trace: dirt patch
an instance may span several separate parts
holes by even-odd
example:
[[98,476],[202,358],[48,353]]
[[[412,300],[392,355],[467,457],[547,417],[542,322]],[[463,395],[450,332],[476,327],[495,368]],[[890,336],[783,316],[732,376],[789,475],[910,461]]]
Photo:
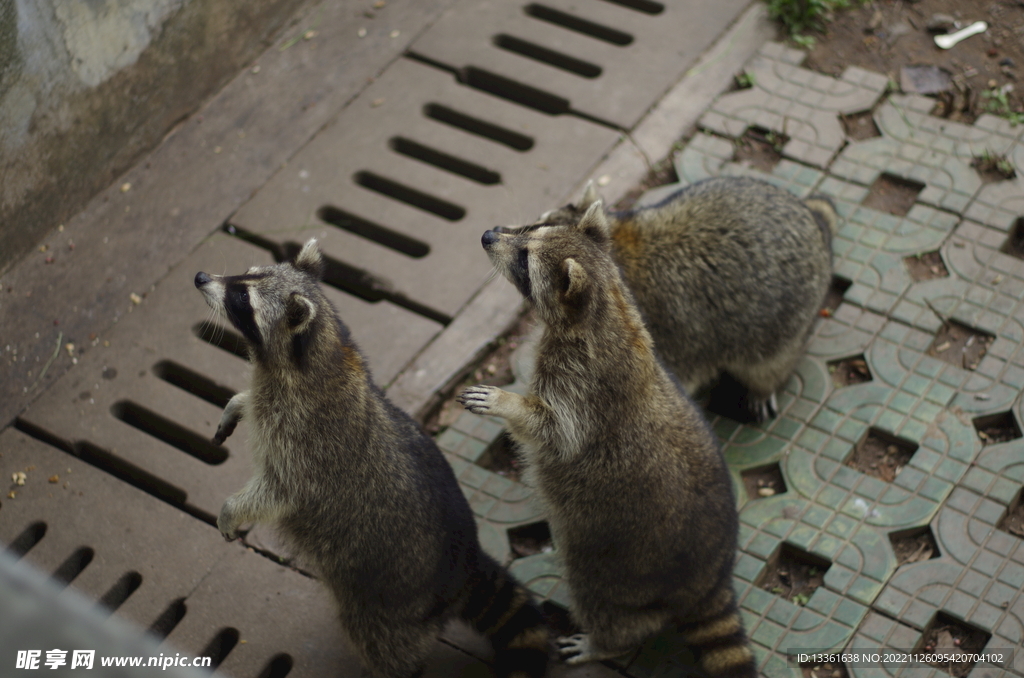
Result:
[[778,463],[742,471],[741,476],[748,498],[752,500],[769,497],[785,493],[787,489]]
[[970,654],[982,652],[991,635],[969,624],[960,621],[940,612],[936,616],[926,629],[917,651],[946,655],[963,656],[964,661],[955,661],[929,664],[957,678],[962,678],[968,675],[975,662],[967,659]]
[[1013,179],[1016,175],[1016,170],[1005,154],[1000,154],[985,150],[982,154],[972,158],[971,166],[975,168],[984,183],[990,183]]
[[909,563],[920,562],[930,559],[939,557],[940,553],[936,541],[929,527],[922,528],[891,533],[889,537],[897,560],[897,567]]
[[532,311],[522,316],[512,329],[495,340],[492,350],[470,368],[465,378],[447,392],[440,403],[424,421],[423,428],[430,435],[436,435],[448,427],[460,416],[464,409],[455,399],[465,387],[480,384],[504,386],[514,381],[511,364],[511,355],[525,340],[534,324]]
[[800,665],[803,678],[847,678],[849,674],[844,664],[840,664],[824,663],[820,664],[803,663]]
[[842,302],[846,291],[852,286],[852,281],[841,277],[833,275],[831,284],[827,292],[823,302],[820,315],[823,317],[829,317],[833,315]]
[[925,185],[886,174],[881,174],[871,186],[868,194],[862,203],[866,207],[898,216],[905,216],[913,206],[919,193],[923,190]]
[[836,389],[873,380],[864,355],[860,354],[852,357],[826,363]]
[[854,448],[845,465],[887,482],[893,482],[912,457],[918,446],[911,442],[884,433],[875,429],[870,429],[868,433]]
[[1007,512],[997,525],[997,528],[1020,538],[1024,538],[1024,497],[1022,497],[1023,492],[1018,492],[1017,496],[1008,508]]
[[994,336],[953,321],[948,321],[940,329],[926,353],[963,369],[975,370],[994,340]]
[[[951,86],[937,101],[936,114],[969,124],[986,111],[1012,115],[1024,113],[1024,101],[1019,81],[1024,75],[1024,6],[1015,0],[922,0],[915,2],[900,0],[876,0],[839,12],[826,24],[824,33],[811,33],[817,40],[803,65],[819,72],[838,76],[850,65],[885,74],[894,82],[899,82],[902,66],[934,65],[950,73]],[[951,33],[978,20],[988,21],[989,27],[986,33],[969,37],[948,50],[939,49],[934,42],[935,31],[948,29]],[[1005,85],[1012,85],[1015,89],[1004,91]]]
[[840,120],[847,137],[853,140],[858,141],[881,136],[880,132],[874,121],[872,111],[865,111],[859,113],[847,115],[840,115]]
[[746,167],[758,170],[767,174],[771,173],[773,169],[782,159],[782,149],[789,140],[789,136],[758,127],[749,127],[742,136],[735,140],[733,161]]
[[910,275],[914,281],[919,281],[938,278],[948,277],[949,273],[938,251],[934,251],[905,257],[904,262]]
[[484,451],[477,460],[476,464],[481,467],[514,481],[521,481],[521,461],[517,453],[515,444],[508,432],[502,432]]
[[972,422],[979,436],[985,445],[1000,443],[1020,438],[1022,434],[1012,413],[1009,411],[976,418]]
[[823,584],[824,575],[832,563],[784,542],[773,558],[769,559],[766,572],[760,583],[761,588],[801,606],[806,605],[814,591]]
[[544,521],[509,529],[508,536],[514,559],[553,551],[553,542],[548,524]]

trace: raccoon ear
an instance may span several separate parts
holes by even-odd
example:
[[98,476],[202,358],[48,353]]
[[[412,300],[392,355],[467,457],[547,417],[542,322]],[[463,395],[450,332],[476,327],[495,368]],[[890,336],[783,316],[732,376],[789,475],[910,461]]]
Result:
[[299,334],[305,331],[316,316],[317,312],[316,305],[308,298],[298,293],[292,293],[287,301],[286,310],[286,316],[289,329],[295,334]]
[[322,255],[315,238],[309,240],[303,247],[297,256],[293,264],[297,269],[304,272],[318,280],[322,279],[324,272],[324,264]]
[[591,179],[586,185],[581,199],[577,206],[578,209],[583,210],[587,209],[600,199],[594,182]]
[[603,208],[603,204],[601,200],[597,200],[587,208],[587,210],[576,226],[577,230],[590,238],[599,245],[604,245],[610,241],[610,227]]
[[582,299],[587,289],[588,275],[582,266],[574,258],[567,258],[562,263],[562,287],[563,299],[567,302],[576,302]]

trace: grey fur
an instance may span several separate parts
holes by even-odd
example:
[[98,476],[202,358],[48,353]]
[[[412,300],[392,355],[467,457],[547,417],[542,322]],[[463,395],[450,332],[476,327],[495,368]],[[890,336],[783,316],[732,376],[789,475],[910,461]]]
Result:
[[611,234],[599,201],[571,225],[484,234],[484,247],[496,268],[529,296],[543,327],[528,395],[522,396],[490,386],[468,387],[459,398],[467,409],[480,414],[503,417],[526,459],[528,475],[546,506],[553,539],[571,591],[571,614],[587,633],[560,641],[571,664],[625,654],[668,624],[677,624],[695,645],[706,649],[701,658],[706,670],[718,676],[753,676],[753,660],[736,610],[731,581],[738,525],[731,481],[716,440],[702,414],[655,358],[651,339],[611,256]]

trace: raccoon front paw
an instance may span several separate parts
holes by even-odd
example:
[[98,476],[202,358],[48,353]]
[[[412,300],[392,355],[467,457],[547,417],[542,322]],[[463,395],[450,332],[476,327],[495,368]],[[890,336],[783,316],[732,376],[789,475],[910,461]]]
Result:
[[496,414],[494,411],[503,392],[501,389],[494,386],[482,385],[465,388],[462,393],[457,397],[457,401],[464,406],[464,408],[478,415]]
[[595,647],[588,634],[584,633],[571,636],[558,638],[556,642],[559,647],[559,651],[566,664],[575,665],[593,661],[599,661],[620,656],[620,653],[603,651]]
[[217,520],[217,527],[226,541],[230,542],[240,538],[239,530],[240,522],[235,516],[230,497],[223,505]]
[[750,414],[756,423],[763,423],[771,420],[777,417],[779,411],[776,396],[774,393],[766,399],[751,399],[747,402]]
[[234,431],[237,425],[237,419],[228,421],[224,420],[221,421],[212,439],[213,443],[217,445],[222,445],[226,440]]

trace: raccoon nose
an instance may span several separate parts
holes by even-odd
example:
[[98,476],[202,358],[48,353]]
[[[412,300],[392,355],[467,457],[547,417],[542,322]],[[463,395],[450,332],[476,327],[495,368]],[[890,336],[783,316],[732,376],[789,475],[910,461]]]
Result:
[[195,277],[194,282],[195,286],[198,288],[210,282],[212,279],[209,275],[204,272],[198,272]]
[[483,233],[481,240],[482,244],[485,249],[499,240],[499,234],[494,230],[488,230]]

